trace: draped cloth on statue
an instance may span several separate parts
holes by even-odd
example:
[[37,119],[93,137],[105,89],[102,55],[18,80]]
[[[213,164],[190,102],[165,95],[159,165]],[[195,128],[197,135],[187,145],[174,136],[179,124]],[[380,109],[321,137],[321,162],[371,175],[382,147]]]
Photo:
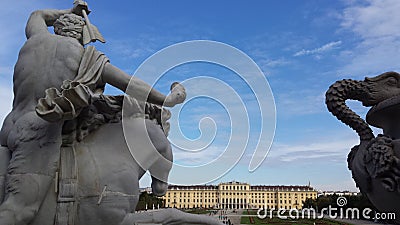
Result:
[[153,104],[138,101],[134,98],[126,96],[111,96],[103,95],[105,84],[101,79],[101,75],[105,65],[109,60],[104,54],[98,51],[92,46],[88,46],[85,50],[79,68],[78,73],[73,81],[68,80],[64,81],[60,91],[56,88],[52,87],[45,91],[46,97],[39,99],[36,109],[37,114],[42,118],[50,122],[54,122],[62,120],[72,120],[78,117],[80,122],[77,126],[78,135],[77,137],[78,141],[82,140],[87,134],[96,129],[102,124],[113,122],[117,122],[121,119],[121,115],[123,100],[128,100],[127,105],[129,111],[126,116],[133,117],[142,117],[148,119],[155,120],[163,129],[167,136],[170,124],[167,122],[171,115],[169,110]]
[[54,87],[50,88],[45,91],[46,97],[39,99],[38,103],[36,107],[36,113],[44,119],[50,122],[53,122],[61,120],[70,120],[77,117],[82,108],[86,107],[91,104],[91,100],[92,96],[102,94],[105,86],[101,79],[101,75],[105,65],[109,60],[104,54],[98,51],[93,46],[89,46],[84,50],[84,54],[81,61],[77,75],[73,81],[69,80],[64,81],[61,87],[61,91]]

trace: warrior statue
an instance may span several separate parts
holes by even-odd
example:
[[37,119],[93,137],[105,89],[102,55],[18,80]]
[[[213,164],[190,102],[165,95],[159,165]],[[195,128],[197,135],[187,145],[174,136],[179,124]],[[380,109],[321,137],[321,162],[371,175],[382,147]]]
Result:
[[[75,1],[73,9],[61,10],[39,10],[32,13],[26,25],[26,42],[20,51],[14,70],[14,94],[13,109],[5,119],[0,135],[0,225],[46,225],[59,224],[72,225],[131,224],[139,222],[148,222],[168,224],[172,223],[219,224],[211,218],[185,214],[172,210],[138,214],[134,213],[138,198],[138,179],[149,169],[152,176],[152,168],[140,168],[126,153],[127,149],[121,127],[121,107],[124,97],[102,95],[105,85],[110,84],[124,92],[130,84],[135,91],[130,102],[139,106],[138,111],[146,121],[146,130],[137,132],[145,132],[153,142],[156,149],[161,155],[172,161],[172,153],[170,145],[164,133],[168,128],[164,119],[160,115],[164,113],[162,106],[169,107],[182,103],[186,99],[185,89],[178,83],[174,83],[168,96],[162,94],[141,80],[130,76],[110,63],[107,57],[92,46],[84,45],[97,40],[105,42],[96,27],[89,23],[88,15],[90,11],[84,1]],[[152,187],[155,194],[164,195],[167,189],[166,178],[172,165],[168,165],[163,168],[165,175],[153,176]],[[54,26],[54,35],[48,31],[48,26]],[[154,167],[159,167],[156,160]]]

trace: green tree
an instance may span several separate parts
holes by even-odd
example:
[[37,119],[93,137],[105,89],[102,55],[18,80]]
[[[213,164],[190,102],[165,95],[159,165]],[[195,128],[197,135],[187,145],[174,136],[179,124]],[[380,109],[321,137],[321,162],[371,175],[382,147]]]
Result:
[[142,192],[140,195],[138,203],[136,207],[136,210],[146,210],[146,206],[147,204],[147,209],[152,209],[154,204],[155,209],[156,208],[159,206],[160,208],[165,206],[165,200],[154,195],[146,192]]
[[[307,198],[304,202],[304,207],[306,208],[310,206],[314,206],[313,207],[318,209],[319,211],[324,208],[328,208],[330,206],[334,207],[338,207],[337,203],[337,199],[341,196],[339,196],[335,194],[334,195],[324,196],[319,196],[314,202],[308,199]],[[368,208],[375,210],[377,210],[376,209],[365,195],[359,194],[360,195],[344,196],[348,202],[347,203],[347,204],[338,208],[345,208],[343,209],[352,208],[357,208],[361,210]]]
[[306,198],[305,202],[304,200],[303,203],[303,208],[316,208],[317,206],[317,201],[314,199],[310,198]]
[[333,196],[321,196],[317,198],[316,203],[318,211],[319,211],[324,208],[328,208],[331,204],[332,207],[334,202],[333,200]]

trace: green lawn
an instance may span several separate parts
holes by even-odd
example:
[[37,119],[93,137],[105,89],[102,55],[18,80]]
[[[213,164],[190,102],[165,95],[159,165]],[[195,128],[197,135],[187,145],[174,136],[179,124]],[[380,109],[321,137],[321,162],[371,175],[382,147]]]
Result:
[[188,213],[195,214],[207,214],[211,212],[213,210],[203,209],[185,209],[187,210],[182,210]]
[[[333,221],[325,219],[289,219],[291,218],[286,219],[282,219],[275,217],[271,218],[270,219],[268,215],[266,219],[260,219],[256,216],[251,218],[253,218],[255,223],[251,223],[249,217],[245,216],[241,218],[241,224],[257,224],[255,225],[263,224],[267,224],[288,225],[314,225],[315,222],[315,225],[350,225],[350,224]],[[251,216],[252,215],[256,215],[256,211],[250,211]],[[243,211],[243,215],[247,215],[247,211]]]

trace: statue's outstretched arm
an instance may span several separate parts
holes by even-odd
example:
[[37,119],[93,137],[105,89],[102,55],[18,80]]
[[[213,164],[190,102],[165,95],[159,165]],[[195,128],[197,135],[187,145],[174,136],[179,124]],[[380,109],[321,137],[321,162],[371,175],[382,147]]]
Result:
[[31,37],[36,34],[39,34],[44,32],[48,32],[48,31],[47,27],[53,25],[56,20],[57,19],[62,15],[70,13],[74,12],[73,11],[73,9],[60,10],[52,9],[49,9],[45,10],[38,10],[33,12],[30,16],[27,23],[25,31],[27,39]]
[[156,90],[139,78],[130,76],[123,71],[109,63],[107,63],[104,69],[102,74],[102,78],[103,82],[107,83],[125,92],[127,91],[128,84],[132,86],[129,90],[130,93],[126,93],[137,99],[146,101],[153,104],[162,105],[169,107],[182,103],[186,99],[186,94],[183,86],[176,83],[170,95],[166,96]]

